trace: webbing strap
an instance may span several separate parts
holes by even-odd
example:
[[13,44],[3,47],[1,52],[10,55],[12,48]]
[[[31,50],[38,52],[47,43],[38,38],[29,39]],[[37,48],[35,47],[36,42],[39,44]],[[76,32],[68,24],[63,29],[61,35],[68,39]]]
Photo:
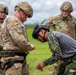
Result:
[[10,51],[0,51],[0,57],[11,57],[12,55],[12,57],[16,55],[21,56],[25,56],[29,53],[23,53]]
[[14,61],[10,61],[5,64],[3,69],[7,70],[8,69],[14,65],[16,63],[22,63],[23,65],[24,60],[16,60]]

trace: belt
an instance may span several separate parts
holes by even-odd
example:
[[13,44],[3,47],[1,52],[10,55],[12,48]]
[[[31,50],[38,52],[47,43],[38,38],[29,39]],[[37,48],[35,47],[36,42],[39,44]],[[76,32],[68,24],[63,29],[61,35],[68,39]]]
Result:
[[11,51],[0,51],[0,57],[11,57],[12,55],[12,57],[16,55],[21,56],[25,56],[29,53],[23,53]]

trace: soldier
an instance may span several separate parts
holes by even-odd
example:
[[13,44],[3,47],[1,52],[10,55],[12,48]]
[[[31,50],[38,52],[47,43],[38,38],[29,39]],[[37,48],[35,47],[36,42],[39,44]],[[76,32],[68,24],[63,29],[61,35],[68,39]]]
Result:
[[[1,28],[5,18],[6,18],[6,15],[8,15],[8,6],[4,4],[0,4],[0,35],[1,37]],[[2,50],[2,41],[0,37],[0,51]],[[2,69],[1,68],[0,66],[0,75],[4,75],[4,73]]]
[[[75,40],[69,36],[63,33],[56,31],[50,32],[48,27],[45,25],[37,25],[34,29],[32,34],[33,38],[38,40],[39,41],[43,43],[46,42],[48,42],[49,47],[51,52],[52,52],[52,56],[44,61],[38,64],[36,68],[37,68],[37,69],[42,71],[44,67],[52,64],[58,61],[59,60],[63,60],[66,68],[64,71],[65,72],[61,72],[56,75],[76,75],[76,40]],[[62,66],[60,65],[59,65],[60,67]]]
[[76,32],[76,20],[71,14],[73,11],[73,7],[71,3],[69,2],[64,2],[61,6],[60,8],[61,12],[61,14],[56,16],[52,17],[49,18],[47,23],[45,22],[48,27],[53,27],[55,31],[58,31],[66,34],[74,38],[75,40],[76,36],[75,34]]
[[34,45],[29,43],[27,40],[28,39],[25,31],[26,30],[24,24],[23,26],[23,22],[27,20],[27,18],[31,18],[33,15],[33,10],[31,6],[26,2],[22,2],[18,3],[15,7],[15,10],[13,14],[6,18],[2,26],[1,35],[3,42],[3,49],[0,54],[1,58],[1,66],[5,73],[5,75],[29,75],[28,64],[27,66],[26,56],[30,50],[31,52],[35,47]]
[[[69,2],[63,2],[63,3],[60,8],[61,12],[61,14],[56,16],[52,17],[49,18],[47,23],[45,24],[49,27],[53,27],[54,30],[57,31],[64,33],[70,36],[75,39],[76,39],[76,20],[71,14],[73,11],[73,7],[71,3]],[[58,70],[58,64],[59,64],[63,61],[58,61],[58,62],[54,64],[54,73],[53,71],[54,74],[52,75],[56,75],[56,74]]]
[[[7,5],[3,4],[0,4],[0,31],[1,33],[1,28],[5,18],[6,18],[6,15],[8,15],[8,9]],[[0,50],[2,48],[1,43],[2,45],[1,38],[0,40]]]

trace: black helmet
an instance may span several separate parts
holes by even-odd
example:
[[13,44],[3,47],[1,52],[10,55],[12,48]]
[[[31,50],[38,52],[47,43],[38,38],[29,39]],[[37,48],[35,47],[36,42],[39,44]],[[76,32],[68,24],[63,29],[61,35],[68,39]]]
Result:
[[49,28],[45,25],[41,24],[37,24],[34,28],[33,33],[32,31],[32,36],[35,40],[36,39],[38,38],[37,33],[41,30],[39,29],[43,29],[46,30],[50,32]]

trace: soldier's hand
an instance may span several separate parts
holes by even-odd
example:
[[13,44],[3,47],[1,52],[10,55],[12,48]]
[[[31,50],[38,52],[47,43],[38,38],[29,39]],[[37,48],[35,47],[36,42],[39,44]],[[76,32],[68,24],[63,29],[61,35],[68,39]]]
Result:
[[43,61],[42,63],[39,63],[36,67],[37,69],[43,71],[44,65]]
[[31,45],[31,50],[34,50],[35,48],[35,47],[32,43]]

